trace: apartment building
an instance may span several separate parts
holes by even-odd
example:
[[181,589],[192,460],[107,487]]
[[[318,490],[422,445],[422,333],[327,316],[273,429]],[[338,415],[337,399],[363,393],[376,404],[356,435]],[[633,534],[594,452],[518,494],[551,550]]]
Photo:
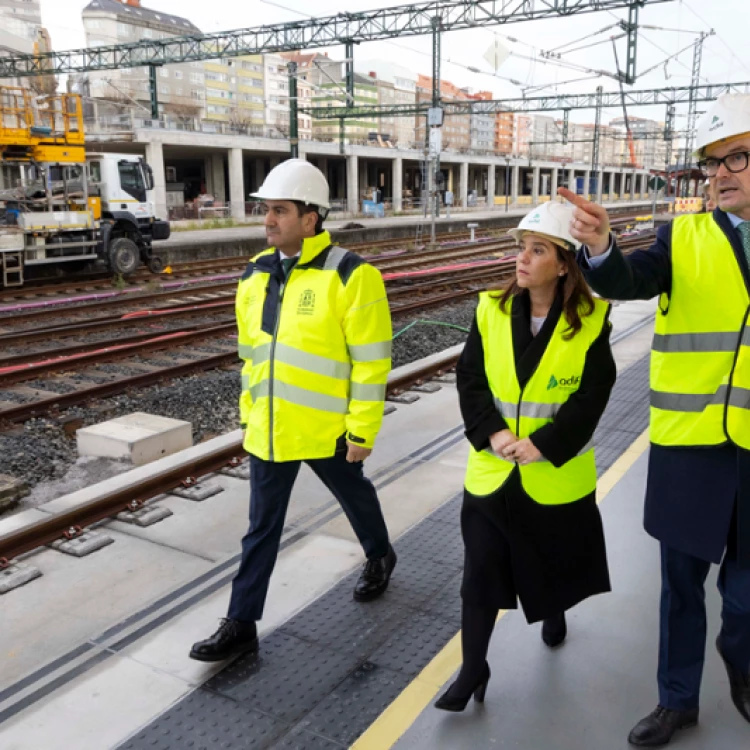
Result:
[[[41,26],[41,13],[39,0],[0,0],[0,55],[29,54],[35,52],[35,44],[40,40]],[[30,79],[22,78],[2,81],[5,85],[22,86],[27,86],[31,83]]]
[[[359,61],[355,60],[355,70],[371,78],[378,89],[378,104],[382,106],[395,106],[400,105],[413,106],[416,101],[417,76],[407,68],[389,61],[375,60],[367,60]],[[392,116],[380,117],[379,133],[391,143],[408,149],[416,141],[414,114],[402,117]]]
[[[470,116],[470,133],[471,143],[470,147],[473,152],[488,153],[494,153],[495,147],[495,132],[496,128],[495,117],[493,113],[472,112]],[[480,91],[480,92],[469,94],[469,98],[478,101],[485,101],[494,99],[492,92],[486,91]]]
[[201,64],[204,78],[204,112],[203,119],[207,122],[225,123],[234,133],[262,135],[264,129],[265,117],[264,61],[261,55],[214,60]]
[[496,112],[494,121],[495,127],[495,153],[509,155],[514,152],[513,142],[514,126],[514,113],[510,112]]
[[[91,47],[130,43],[151,39],[155,40],[201,32],[198,28],[187,19],[142,7],[141,0],[93,0],[81,11],[87,46]],[[194,62],[162,66],[157,73],[157,89],[159,101],[164,110],[186,118],[201,116],[204,102],[204,62]],[[90,72],[88,77],[91,96],[131,105],[137,101],[147,112],[150,108],[149,68],[144,67]]]
[[[442,148],[447,151],[466,152],[471,148],[471,118],[466,115],[446,115],[442,128]],[[440,80],[441,100],[445,102],[454,101],[466,101],[470,98],[466,91],[445,80]],[[417,83],[416,98],[418,102],[432,102],[432,78],[419,74]],[[425,142],[425,118],[420,116],[417,120],[417,141],[421,143]]]

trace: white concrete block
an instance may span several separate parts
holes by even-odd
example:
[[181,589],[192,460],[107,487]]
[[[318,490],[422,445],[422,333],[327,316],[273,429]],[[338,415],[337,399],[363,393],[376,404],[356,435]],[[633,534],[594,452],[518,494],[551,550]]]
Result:
[[129,459],[134,465],[139,466],[193,446],[191,422],[137,412],[131,414],[77,430],[77,444],[79,455]]

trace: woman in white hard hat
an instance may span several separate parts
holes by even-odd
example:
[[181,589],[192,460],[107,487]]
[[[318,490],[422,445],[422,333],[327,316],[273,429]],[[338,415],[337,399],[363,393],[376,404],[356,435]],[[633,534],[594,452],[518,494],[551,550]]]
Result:
[[568,204],[547,203],[529,213],[511,233],[519,243],[515,273],[503,292],[481,293],[475,320],[457,369],[460,405],[471,449],[466,475],[461,525],[465,548],[465,567],[461,592],[463,665],[457,679],[435,705],[442,710],[463,711],[472,695],[482,702],[490,673],[486,659],[490,638],[499,610],[515,609],[519,599],[528,623],[543,621],[542,638],[550,649],[562,643],[566,635],[565,611],[589,596],[610,590],[603,529],[595,498],[596,476],[592,437],[615,381],[616,371],[609,344],[609,304],[593,298],[576,263],[577,242],[568,233],[572,210]]

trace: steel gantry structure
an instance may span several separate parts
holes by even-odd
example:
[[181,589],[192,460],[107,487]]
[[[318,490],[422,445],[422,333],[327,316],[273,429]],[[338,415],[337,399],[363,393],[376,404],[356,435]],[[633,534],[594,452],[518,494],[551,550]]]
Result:
[[[622,94],[618,91],[602,93],[600,101],[598,92],[582,94],[561,94],[541,97],[513,98],[494,100],[445,101],[441,103],[446,115],[491,114],[502,112],[526,113],[531,112],[566,111],[577,109],[595,109],[599,103],[602,108],[619,108],[622,104]],[[657,89],[624,91],[626,106],[671,105],[690,102],[692,92],[695,102],[710,101],[725,93],[747,93],[750,89],[750,82],[722,83]],[[320,108],[313,107],[302,110],[316,119],[336,119],[342,117],[364,117],[425,115],[431,105],[427,101],[414,104],[349,108],[343,107]]]
[[[636,35],[639,9],[647,4],[668,2],[672,0],[431,0],[370,11],[340,13],[330,16],[209,34],[195,34],[134,43],[38,54],[7,56],[0,59],[0,78],[62,74],[161,65],[220,58],[326,47],[341,44],[353,44],[399,37],[432,34],[432,19],[439,16],[443,32],[627,8],[629,12],[628,34]],[[633,62],[627,68],[634,78],[635,44],[629,39],[628,56]]]

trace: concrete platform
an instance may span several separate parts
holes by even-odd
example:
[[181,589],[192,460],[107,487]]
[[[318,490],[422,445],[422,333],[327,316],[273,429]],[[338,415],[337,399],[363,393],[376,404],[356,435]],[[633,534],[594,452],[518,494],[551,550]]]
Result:
[[[169,240],[156,243],[155,247],[159,255],[174,263],[193,260],[235,256],[259,252],[267,247],[263,225],[260,221],[256,224],[249,224],[230,228],[174,232]],[[429,238],[430,220],[414,214],[381,218],[362,217],[354,219],[327,221],[324,227],[331,232],[333,241],[342,245],[373,240],[414,237],[418,223],[423,225],[422,235]],[[479,223],[478,232],[486,228],[496,228],[508,225],[510,219],[519,219],[531,210],[531,205],[506,211],[501,205],[493,209],[453,212],[450,219],[443,215],[436,220],[437,233],[456,232],[467,232],[467,223]],[[651,210],[651,201],[605,203],[608,208],[617,209]],[[343,229],[347,224],[363,225],[363,229]]]
[[[530,627],[518,612],[509,612],[501,617],[494,632],[489,657],[492,674],[484,706],[471,703],[463,714],[451,715],[428,706],[394,747],[400,750],[454,750],[459,747],[576,750],[626,750],[628,732],[639,719],[651,712],[657,703],[656,673],[660,571],[658,543],[643,532],[641,520],[647,461],[645,452],[602,501],[613,592],[583,602],[568,614],[568,637],[562,647],[551,652],[541,641],[539,625]],[[699,727],[679,732],[669,745],[684,750],[737,750],[750,744],[750,727],[731,703],[725,669],[712,644],[720,626],[720,598],[715,587],[718,569],[715,565],[707,583],[708,635]],[[453,679],[440,686],[439,694]]]

